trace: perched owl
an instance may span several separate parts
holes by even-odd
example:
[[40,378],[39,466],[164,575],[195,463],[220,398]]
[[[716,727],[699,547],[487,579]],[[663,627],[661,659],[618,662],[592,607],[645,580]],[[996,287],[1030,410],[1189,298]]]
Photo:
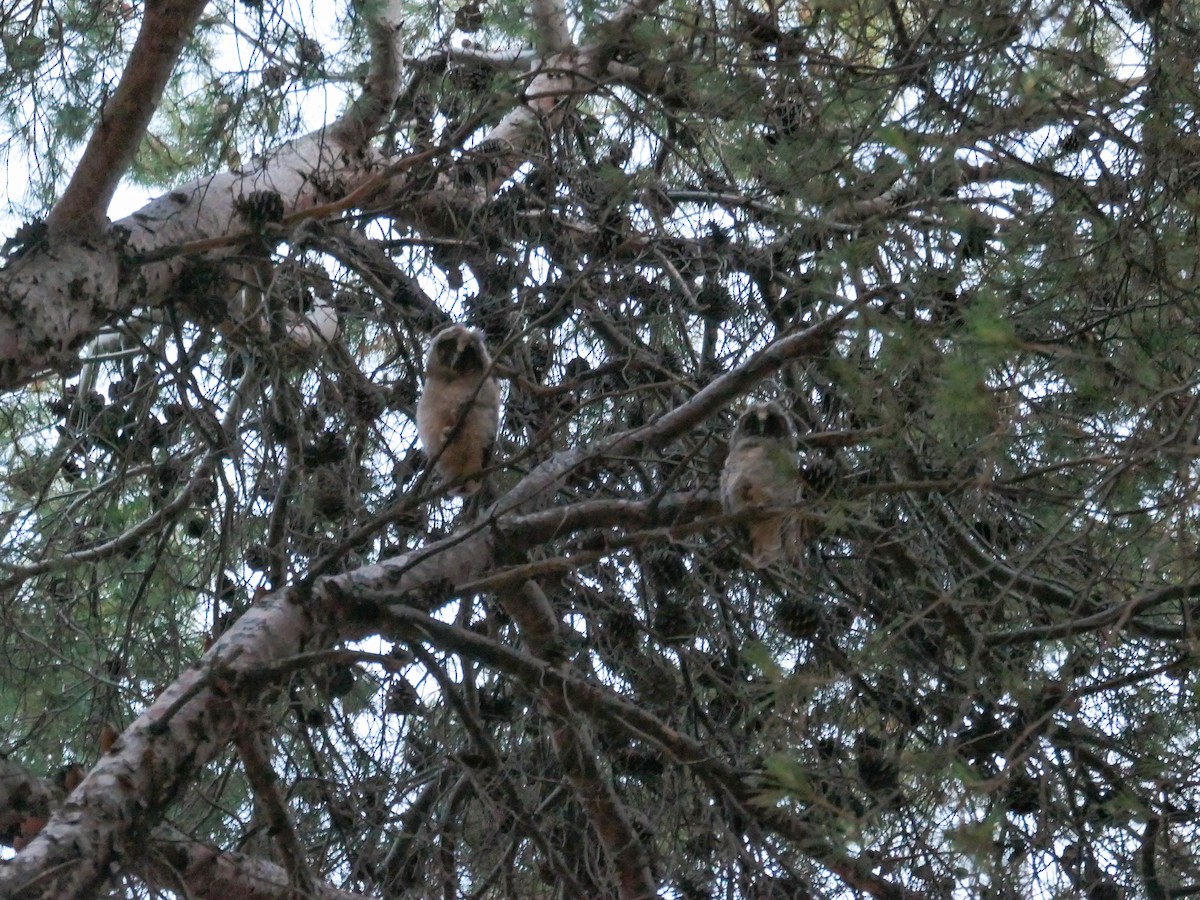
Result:
[[449,325],[434,335],[427,358],[424,382],[417,408],[418,435],[427,453],[444,479],[454,483],[449,492],[457,497],[475,493],[481,485],[479,475],[488,462],[497,431],[500,406],[500,391],[497,381],[489,374],[492,363],[481,332],[459,325]]
[[[726,513],[737,514],[758,508],[786,507],[799,500],[800,482],[796,438],[788,417],[781,407],[774,403],[758,403],[749,407],[739,420],[730,442],[730,448],[721,476],[721,496]],[[752,563],[757,568],[799,556],[802,535],[793,514],[780,510],[745,523],[750,537]]]

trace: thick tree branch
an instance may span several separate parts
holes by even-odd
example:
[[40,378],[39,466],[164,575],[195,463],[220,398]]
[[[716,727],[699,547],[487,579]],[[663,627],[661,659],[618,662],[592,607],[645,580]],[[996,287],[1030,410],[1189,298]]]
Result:
[[[234,896],[243,900],[291,900],[295,895],[285,870],[270,862],[240,853],[220,851],[194,840],[176,828],[163,824],[153,830],[144,859],[132,861],[134,870],[150,887],[166,890],[184,890],[186,895],[197,900],[228,900]],[[49,779],[40,778],[12,761],[0,759],[0,841],[8,843],[17,835],[22,824],[43,821],[63,802],[65,791],[61,778]],[[334,889],[322,884],[314,884],[307,896],[317,900],[348,900],[361,896]],[[63,770],[69,777],[65,786],[71,787],[72,770]]]
[[411,183],[404,173],[375,180],[384,165],[364,146],[383,109],[389,109],[398,88],[398,29],[393,5],[372,28],[373,66],[364,96],[338,122],[285,145],[248,172],[236,172],[200,179],[157,199],[86,244],[62,242],[48,248],[31,248],[7,268],[0,290],[0,390],[12,389],[47,370],[68,370],[78,362],[74,351],[107,321],[136,309],[164,303],[186,266],[186,259],[172,258],[134,268],[131,259],[169,247],[205,242],[215,260],[238,253],[238,245],[228,239],[247,230],[239,206],[253,192],[270,192],[282,198],[285,221],[308,210],[343,208],[341,201],[361,190],[392,210],[393,214],[424,229],[444,230],[461,220],[462,206],[475,207],[515,171],[558,124],[577,98],[595,90],[614,42],[640,16],[652,9],[657,0],[629,4],[602,30],[608,42],[558,53],[535,72],[520,105],[500,121],[473,153],[465,154],[456,167],[469,189],[461,190],[444,177],[435,189],[411,203]]
[[202,178],[171,191],[87,241],[58,241],[47,247],[33,247],[7,265],[0,283],[0,390],[13,389],[47,370],[68,370],[79,363],[75,351],[107,321],[139,307],[153,307],[168,301],[189,260],[177,257],[135,267],[133,259],[161,248],[215,239],[209,258],[217,261],[241,253],[241,244],[224,239],[249,231],[241,207],[248,195],[265,192],[279,196],[284,217],[339,201],[373,180],[381,164],[366,142],[379,119],[391,106],[399,85],[399,33],[393,5],[387,5],[384,18],[372,24],[372,47],[376,54],[364,97],[334,123],[284,145],[250,169]]
[[571,40],[564,0],[530,0],[530,10],[535,30],[535,47],[542,56],[549,56],[567,49],[571,44]]
[[6,758],[0,758],[0,842],[11,846],[15,840],[32,829],[26,823],[45,819],[60,802],[65,789],[51,780],[39,778],[17,763]]
[[386,0],[386,2],[361,4],[360,8],[377,14],[366,22],[371,48],[370,67],[361,92],[347,112],[331,128],[331,135],[337,143],[353,147],[363,147],[380,127],[390,112],[399,89],[402,58],[400,42],[404,5],[398,0]]
[[66,189],[46,220],[51,240],[99,238],[103,230],[106,211],[118,184],[134,157],[180,54],[207,4],[207,0],[161,0],[143,4],[143,21],[129,59],[114,93],[102,109],[99,122]]
[[124,733],[56,813],[34,841],[0,870],[0,896],[15,898],[85,898],[94,896],[110,876],[113,859],[136,860],[145,852],[141,844],[171,802],[193,782],[194,772],[224,749],[238,728],[240,707],[253,697],[265,695],[272,686],[243,679],[256,669],[300,652],[307,645],[330,646],[335,634],[319,628],[293,592],[279,592],[268,605],[253,607],[214,645],[201,664],[185,672]]
[[[187,891],[181,895],[199,900],[294,900],[297,895],[284,868],[266,860],[233,851],[220,851],[189,838],[183,833],[169,826],[160,825],[154,830],[145,860],[138,865],[138,872],[149,886],[160,890]],[[323,883],[315,883],[302,896],[307,900],[361,900],[362,895],[335,889]]]
[[809,327],[776,339],[744,363],[715,379],[682,404],[646,425],[616,433],[594,444],[559,453],[539,466],[495,504],[488,515],[492,517],[536,511],[525,506],[530,500],[543,494],[552,496],[566,476],[588,460],[632,455],[641,449],[662,447],[693,428],[749,391],[754,385],[789,361],[820,352],[832,342],[841,327],[859,308],[850,304]]

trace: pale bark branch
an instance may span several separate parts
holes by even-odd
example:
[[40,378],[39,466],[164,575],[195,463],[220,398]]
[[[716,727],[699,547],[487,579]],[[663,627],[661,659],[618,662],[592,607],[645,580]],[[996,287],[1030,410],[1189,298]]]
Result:
[[[145,859],[137,863],[135,871],[152,888],[175,891],[193,900],[294,900],[297,894],[283,868],[269,861],[234,851],[221,851],[189,837],[177,829],[163,824],[154,829]],[[362,900],[362,894],[338,890],[322,883],[312,883],[302,897],[306,900]]]
[[[848,307],[804,331],[778,339],[742,365],[715,380],[674,411],[645,426],[620,433],[593,446],[564,452],[536,469],[483,514],[482,521],[437,543],[392,560],[319,580],[311,591],[280,591],[246,613],[215,645],[198,666],[183,674],[125,733],[79,787],[70,816],[57,815],[42,834],[0,873],[0,891],[15,896],[86,896],[105,880],[113,852],[126,858],[137,853],[137,835],[151,825],[197,770],[225,747],[235,731],[235,707],[272,690],[254,675],[295,654],[371,633],[377,626],[377,610],[382,601],[433,609],[461,585],[488,571],[495,561],[496,523],[502,516],[533,512],[556,497],[558,484],[583,460],[600,455],[623,456],[648,446],[657,446],[694,427],[790,359],[828,344],[855,308]],[[64,867],[66,849],[71,848],[73,865]],[[85,862],[75,864],[77,852]]]
[[535,31],[535,47],[541,55],[548,56],[561,52],[571,46],[571,39],[564,0],[531,0],[530,9]]
[[334,633],[318,628],[293,593],[280,592],[266,605],[253,607],[213,647],[201,663],[184,673],[127,729],[35,839],[0,871],[0,896],[11,898],[86,898],[95,896],[111,875],[113,859],[136,860],[144,854],[142,840],[172,801],[193,783],[195,772],[225,749],[239,723],[238,707],[273,688],[246,676],[261,667],[300,652],[306,642],[322,646],[333,644]]
[[522,636],[534,653],[544,658],[554,658],[561,655],[562,623],[545,593],[535,581],[526,579],[518,586],[499,592],[498,598],[503,609],[515,622]]
[[[48,248],[34,247],[10,263],[0,284],[0,391],[14,388],[47,371],[68,371],[79,365],[75,350],[106,322],[138,308],[161,305],[187,266],[186,258],[169,258],[134,267],[131,260],[154,255],[163,248],[202,244],[216,262],[239,252],[238,236],[248,231],[238,203],[254,192],[272,192],[282,198],[285,221],[344,207],[343,200],[364,193],[359,202],[370,200],[399,218],[436,233],[461,220],[461,207],[476,207],[512,174],[545,139],[579,98],[594,90],[610,56],[610,45],[602,42],[580,50],[567,47],[536,70],[520,104],[494,127],[475,153],[464,154],[457,167],[470,173],[468,190],[457,189],[445,177],[431,193],[401,205],[396,198],[411,198],[407,164],[378,179],[388,168],[366,145],[371,129],[395,99],[399,74],[398,27],[391,4],[372,27],[373,65],[363,97],[338,122],[284,145],[250,171],[204,177],[166,194],[87,242],[60,241]],[[599,31],[614,41],[640,16],[650,11],[659,0],[642,0],[627,7]]]
[[853,303],[847,305],[805,329],[776,339],[745,362],[712,381],[685,402],[646,425],[616,433],[591,445],[562,452],[538,466],[519,484],[494,504],[489,517],[538,511],[527,506],[529,500],[545,492],[552,496],[563,480],[574,470],[589,460],[628,457],[643,449],[662,447],[693,428],[749,391],[753,386],[789,361],[822,351],[834,340],[840,327],[861,309]]
[[[478,153],[464,155],[458,170],[473,172],[468,190],[457,189],[444,178],[434,190],[412,202],[407,164],[378,181],[387,166],[364,144],[382,109],[389,109],[398,87],[399,53],[387,53],[375,61],[364,98],[335,123],[282,146],[252,170],[205,177],[166,194],[120,222],[108,234],[86,242],[61,242],[48,248],[32,248],[10,263],[0,284],[0,391],[14,388],[47,371],[70,371],[79,364],[75,351],[106,322],[138,308],[162,304],[187,266],[186,258],[159,259],[135,268],[130,260],[154,255],[163,248],[202,244],[216,262],[239,252],[238,235],[248,232],[238,202],[253,192],[274,192],[282,199],[285,221],[344,207],[347,196],[373,201],[398,218],[437,233],[462,220],[454,208],[477,206],[525,161],[578,98],[595,89],[609,52],[605,44],[578,51],[568,49],[549,60],[534,73],[522,102],[487,135]],[[652,8],[658,0],[644,0],[630,5],[601,31],[620,38],[621,30]],[[381,36],[390,32],[393,47],[399,31],[390,7],[371,34],[376,53],[389,44]]]
[[[278,194],[285,217],[334,203],[372,181],[382,164],[366,141],[392,104],[399,87],[399,28],[391,18],[396,6],[389,5],[383,18],[372,24],[372,46],[376,54],[363,98],[334,123],[283,145],[251,169],[198,179],[156,199],[109,230],[86,241],[59,241],[46,248],[33,248],[9,264],[0,283],[0,390],[15,388],[48,370],[69,370],[78,366],[77,347],[96,334],[104,322],[140,307],[154,307],[167,300],[189,261],[176,257],[135,267],[131,259],[163,248],[214,239],[209,258],[218,261],[241,252],[240,242],[224,239],[249,232],[238,204],[255,191]],[[328,333],[328,322],[316,322],[300,334]]]
[[347,112],[331,128],[331,135],[338,143],[355,147],[363,147],[386,119],[399,90],[402,60],[400,41],[404,6],[400,0],[389,0],[382,4],[363,4],[362,8],[379,13],[366,22],[371,47],[370,67],[361,92]]
[[[461,214],[447,216],[446,204],[469,207],[476,206],[493,193],[544,144],[547,136],[558,127],[577,101],[596,89],[605,73],[613,44],[640,18],[650,13],[662,0],[639,0],[626,4],[615,18],[598,29],[599,39],[589,45],[577,48],[571,42],[564,11],[560,21],[553,8],[562,0],[534,0],[533,10],[538,33],[547,44],[543,62],[534,68],[522,102],[491,129],[480,144],[478,154],[465,154],[459,163],[460,169],[476,168],[482,173],[472,180],[472,190],[454,192],[444,180],[444,190],[407,210],[398,211],[400,216],[411,222],[428,227],[461,220]],[[403,189],[403,184],[395,184],[393,194]]]
[[[144,858],[129,860],[133,873],[153,888],[183,891],[183,895],[196,900],[291,900],[295,895],[285,870],[271,862],[240,853],[221,851],[195,840],[176,828],[162,823],[151,834]],[[0,759],[0,842],[10,843],[24,823],[45,819],[62,804],[66,793],[60,779],[41,778],[11,760]],[[306,896],[312,900],[349,900],[362,896],[314,883]]]
[[530,66],[538,59],[538,54],[533,50],[490,52],[478,47],[451,47],[439,50],[417,58],[410,58],[408,62],[425,66],[438,71],[448,63],[463,63],[482,66],[500,71],[517,72],[529,71]]

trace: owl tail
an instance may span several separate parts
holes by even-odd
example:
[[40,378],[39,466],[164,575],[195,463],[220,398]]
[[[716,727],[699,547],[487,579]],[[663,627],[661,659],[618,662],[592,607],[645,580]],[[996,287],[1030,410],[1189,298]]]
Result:
[[455,497],[468,497],[473,495],[478,492],[482,485],[482,481],[478,479],[470,479],[460,484],[449,487],[448,494]]
[[790,516],[776,516],[748,525],[750,539],[751,563],[756,569],[778,564],[786,564],[798,567],[803,561],[805,554],[806,529],[800,521]]
[[780,562],[784,557],[784,517],[772,517],[749,525],[748,529],[750,538],[751,562],[755,568],[762,568]]

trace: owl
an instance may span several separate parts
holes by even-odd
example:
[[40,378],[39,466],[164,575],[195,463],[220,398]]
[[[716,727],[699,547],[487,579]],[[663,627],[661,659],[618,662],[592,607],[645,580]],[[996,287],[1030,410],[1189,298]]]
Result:
[[[722,472],[720,485],[723,505],[728,514],[738,514],[759,508],[787,507],[798,501],[801,487],[796,438],[788,416],[777,403],[759,403],[751,406],[742,414],[731,439],[729,452]],[[799,556],[803,536],[794,515],[781,509],[746,522],[751,548],[751,561],[756,569]]]
[[500,407],[500,390],[497,381],[490,374],[492,363],[481,332],[457,324],[445,327],[433,337],[426,361],[425,377],[417,407],[417,429],[422,445],[442,477],[451,484],[450,493],[455,496],[468,496],[479,490],[481,483],[480,474],[488,462],[497,432]]

